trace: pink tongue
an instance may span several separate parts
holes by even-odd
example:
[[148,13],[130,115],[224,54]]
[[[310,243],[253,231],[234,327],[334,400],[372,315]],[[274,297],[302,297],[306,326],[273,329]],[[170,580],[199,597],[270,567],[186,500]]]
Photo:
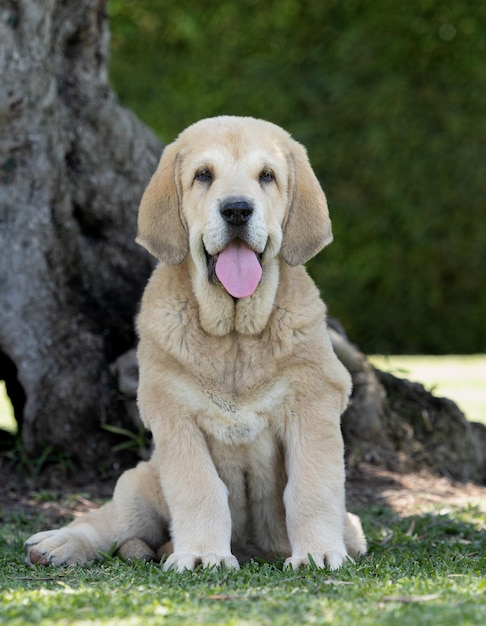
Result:
[[262,273],[262,269],[256,254],[247,244],[240,240],[233,240],[224,250],[219,253],[215,268],[216,274],[228,293],[236,298],[243,298],[252,295],[259,283]]

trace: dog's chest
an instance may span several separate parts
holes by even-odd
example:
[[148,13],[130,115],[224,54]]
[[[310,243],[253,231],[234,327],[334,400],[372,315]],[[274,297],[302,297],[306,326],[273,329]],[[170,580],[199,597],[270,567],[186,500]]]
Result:
[[[175,306],[166,318],[164,340],[161,344],[165,352],[171,355],[166,370],[168,386],[191,411],[202,429],[217,440],[227,444],[243,444],[251,442],[265,429],[281,418],[291,387],[285,364],[292,350],[291,341],[282,341],[292,334],[280,324],[278,330],[268,327],[266,331],[258,335],[243,335],[236,332],[221,336],[212,336],[201,330],[195,308],[185,307],[176,314]],[[177,362],[178,375],[174,376],[173,359]]]
[[193,378],[200,404],[196,417],[202,429],[217,440],[229,444],[243,444],[252,441],[273,422],[278,419],[283,409],[284,401],[289,391],[289,386],[284,376],[280,375],[275,363],[270,354],[265,355],[258,340],[245,338],[243,342],[238,340],[222,342],[215,341],[213,349],[208,351],[196,364]]
[[196,416],[201,428],[220,442],[233,445],[246,444],[256,439],[266,428],[275,426],[283,412],[284,399],[289,391],[285,382],[279,379],[270,384],[243,394],[228,395],[219,388],[206,380],[201,385],[202,394],[205,400],[204,409]]

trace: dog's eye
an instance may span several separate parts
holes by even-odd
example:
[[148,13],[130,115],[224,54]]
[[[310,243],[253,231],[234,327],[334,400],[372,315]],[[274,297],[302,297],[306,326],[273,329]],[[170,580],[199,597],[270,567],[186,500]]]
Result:
[[206,168],[201,168],[201,169],[197,171],[194,177],[194,180],[201,182],[207,183],[211,183],[213,178],[212,174],[210,170]]
[[270,170],[269,169],[265,169],[263,170],[262,170],[259,176],[259,181],[261,184],[268,183],[275,181],[275,177],[274,173]]

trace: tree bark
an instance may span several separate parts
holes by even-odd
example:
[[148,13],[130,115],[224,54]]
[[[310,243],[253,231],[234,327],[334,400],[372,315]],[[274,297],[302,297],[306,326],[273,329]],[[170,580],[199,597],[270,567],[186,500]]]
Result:
[[23,441],[28,454],[38,454],[49,445],[68,451],[87,465],[110,455],[111,442],[100,426],[107,421],[126,427],[131,419],[124,402],[120,402],[110,363],[134,344],[133,318],[144,285],[153,265],[149,257],[134,241],[139,198],[159,158],[162,146],[152,133],[118,103],[107,82],[107,58],[109,37],[106,0],[0,0],[0,351],[0,375],[15,392],[11,394],[22,429]]
[[[84,467],[108,468],[121,460],[115,453],[116,433],[139,430],[135,398],[137,379],[134,320],[141,294],[154,263],[146,252],[134,243],[137,208],[143,190],[158,161],[163,146],[131,113],[119,106],[107,80],[108,30],[105,0],[0,0],[0,378],[5,379],[20,427],[26,452],[38,456],[50,446],[67,452]],[[423,388],[374,370],[361,352],[338,331],[331,329],[335,351],[352,374],[355,390],[342,422],[349,468],[358,470],[361,462],[374,462],[405,471],[423,467],[463,480],[486,482],[486,427],[469,424],[452,402],[431,397]],[[131,442],[144,443],[135,433]]]

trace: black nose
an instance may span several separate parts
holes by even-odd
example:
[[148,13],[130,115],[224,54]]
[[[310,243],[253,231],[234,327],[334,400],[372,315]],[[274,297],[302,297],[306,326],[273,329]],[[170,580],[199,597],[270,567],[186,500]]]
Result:
[[231,201],[221,205],[220,212],[225,221],[232,225],[239,226],[248,222],[252,215],[253,211],[253,207],[246,201]]

